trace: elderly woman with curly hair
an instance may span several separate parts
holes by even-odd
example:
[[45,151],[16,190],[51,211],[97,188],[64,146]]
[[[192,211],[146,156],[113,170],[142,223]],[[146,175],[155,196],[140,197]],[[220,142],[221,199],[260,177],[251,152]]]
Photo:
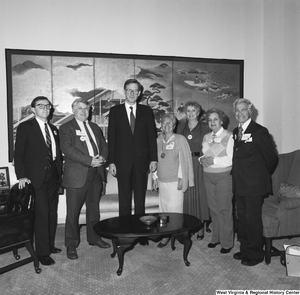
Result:
[[[153,185],[154,189],[159,188],[159,212],[170,212],[183,213],[183,205],[184,193],[188,187],[194,185],[194,177],[192,165],[191,151],[187,142],[183,135],[175,134],[173,132],[176,125],[176,117],[172,114],[164,114],[161,119],[162,132],[157,139],[158,160],[157,171],[157,178],[155,175]],[[166,246],[170,238],[164,238],[158,245],[159,248]]]
[[209,208],[212,221],[212,236],[211,241],[208,245],[209,248],[214,248],[220,243],[222,248],[221,247],[220,253],[225,254],[230,252],[233,246],[234,239],[233,216],[233,211],[232,200],[233,196],[232,189],[232,179],[231,175],[233,151],[234,142],[233,140],[232,133],[226,130],[222,126],[226,119],[227,118],[224,112],[216,108],[212,108],[207,111],[206,116],[209,127],[212,131],[204,136],[202,146],[203,155],[199,160],[203,166],[204,174],[204,184],[207,195]]

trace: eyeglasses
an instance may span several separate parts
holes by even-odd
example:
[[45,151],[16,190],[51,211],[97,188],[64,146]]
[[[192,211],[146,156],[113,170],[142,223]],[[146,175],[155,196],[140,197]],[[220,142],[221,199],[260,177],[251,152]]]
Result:
[[45,109],[45,107],[48,111],[51,107],[51,105],[49,104],[43,105],[45,104],[36,104],[35,107],[39,107],[39,109]]
[[137,90],[127,89],[126,92],[129,96],[131,94],[138,95],[139,91]]
[[173,126],[176,125],[171,122],[165,122],[167,123],[162,123],[162,126]]

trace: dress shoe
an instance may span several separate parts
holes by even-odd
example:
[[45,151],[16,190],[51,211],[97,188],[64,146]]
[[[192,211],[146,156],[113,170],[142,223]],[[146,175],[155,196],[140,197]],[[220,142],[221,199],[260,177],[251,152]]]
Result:
[[204,236],[204,234],[200,235],[198,233],[197,238],[197,240],[203,240]]
[[221,243],[219,242],[217,243],[210,243],[208,244],[208,248],[214,248],[219,244]]
[[168,239],[165,238],[161,240],[161,242],[156,246],[159,248],[163,248],[164,247],[169,243],[170,239],[166,238]]
[[206,227],[206,231],[207,233],[211,233],[211,229],[208,227]]
[[96,242],[94,243],[89,243],[89,245],[94,246],[98,246],[100,248],[110,248],[111,246],[110,244],[106,242],[101,239]]
[[53,246],[51,249],[51,253],[56,254],[61,252],[62,250]]
[[209,226],[210,226],[211,222],[211,220],[209,220],[205,222],[206,226],[206,231],[207,233],[211,233],[211,230]]
[[72,247],[68,247],[70,248],[67,248],[67,257],[72,260],[77,259],[78,259],[78,256],[76,248]]
[[232,248],[224,248],[222,247],[220,251],[221,254],[226,254],[230,252]]
[[166,246],[168,243],[169,242],[165,243],[160,242],[157,246],[158,248],[162,248]]
[[41,264],[45,266],[49,266],[55,264],[55,261],[48,255],[44,255],[46,256],[38,256],[38,259]]
[[247,266],[254,266],[262,262],[264,260],[262,259],[252,259],[245,257],[247,258],[242,259],[241,264]]
[[248,257],[247,256],[247,255],[242,252],[238,252],[234,254],[233,257],[234,259],[238,260],[242,260]]

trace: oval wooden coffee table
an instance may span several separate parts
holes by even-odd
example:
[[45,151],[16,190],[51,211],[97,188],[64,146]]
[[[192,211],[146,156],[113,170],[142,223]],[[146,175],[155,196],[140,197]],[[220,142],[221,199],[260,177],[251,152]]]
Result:
[[[191,234],[201,229],[203,225],[199,219],[191,215],[178,213],[156,213],[154,214],[145,214],[148,215],[153,215],[159,218],[151,225],[145,225],[140,219],[141,215],[134,215],[110,218],[100,221],[94,225],[94,229],[97,234],[101,236],[112,240],[114,252],[110,255],[114,258],[116,254],[118,255],[119,267],[117,271],[117,275],[121,276],[124,263],[124,252],[133,248],[136,243],[142,238],[143,239],[147,238],[156,242],[163,236],[171,236],[171,244],[172,250],[175,250],[175,239],[184,245],[183,254],[183,260],[187,267],[191,264],[187,259],[189,251],[192,245]],[[159,219],[160,215],[168,216],[167,223],[161,224]]]

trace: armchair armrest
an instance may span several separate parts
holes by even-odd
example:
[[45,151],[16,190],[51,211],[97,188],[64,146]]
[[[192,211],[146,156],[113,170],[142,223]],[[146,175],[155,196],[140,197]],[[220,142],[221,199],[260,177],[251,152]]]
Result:
[[279,206],[279,210],[290,210],[295,209],[300,207],[300,198],[291,198],[283,197],[280,202]]

